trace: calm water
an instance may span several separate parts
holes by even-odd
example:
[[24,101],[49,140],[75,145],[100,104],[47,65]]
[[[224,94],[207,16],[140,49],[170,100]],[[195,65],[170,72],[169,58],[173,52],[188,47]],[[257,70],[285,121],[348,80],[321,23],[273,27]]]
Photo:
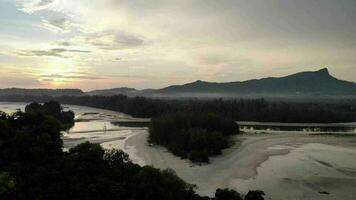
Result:
[[[124,121],[136,120],[130,116],[125,114],[112,111],[105,110],[88,107],[81,106],[67,105],[63,105],[64,110],[72,110],[75,114],[75,121],[76,119],[75,126],[68,132],[71,133],[92,132],[96,131],[97,132],[113,131],[120,127],[110,122],[125,120]],[[26,103],[18,103],[0,102],[0,110],[8,114],[16,112],[18,110],[24,110]]]
[[[280,138],[264,138],[272,135],[262,135],[254,136],[246,135],[247,139],[243,149],[231,149],[230,155],[217,158],[221,162],[215,162],[205,166],[196,166],[192,168],[189,163],[173,156],[165,150],[147,146],[145,140],[138,140],[130,145],[129,149],[125,144],[126,139],[141,134],[146,134],[147,130],[143,128],[137,128],[114,125],[114,121],[135,121],[143,119],[136,119],[124,114],[116,112],[87,107],[66,105],[65,109],[73,110],[76,115],[76,122],[74,127],[67,133],[63,135],[64,146],[65,150],[78,144],[87,141],[101,144],[105,148],[117,148],[125,150],[133,159],[141,153],[146,155],[146,161],[143,157],[132,160],[143,160],[159,168],[172,168],[185,180],[191,183],[196,183],[205,194],[213,194],[217,187],[230,187],[244,193],[251,189],[263,189],[268,195],[266,199],[282,200],[287,199],[301,199],[306,200],[310,199],[331,200],[354,200],[356,195],[356,151],[356,142],[353,137],[336,137],[332,145],[323,143],[322,138],[334,138],[322,136],[312,137],[314,142],[301,142],[300,138],[289,135],[290,139]],[[233,176],[236,171],[250,171],[252,166],[246,165],[246,160],[259,160],[253,156],[275,149],[290,149],[290,153],[283,155],[272,156],[257,167],[257,175],[247,179],[237,179]],[[0,102],[0,110],[9,113],[24,109],[26,103],[8,103]],[[272,132],[271,125],[286,128],[286,124],[264,124],[258,123],[259,128],[252,130],[260,129],[264,132]],[[259,148],[267,143],[272,143],[268,149]],[[256,147],[250,148],[256,141],[262,141]],[[303,126],[316,128],[316,125],[304,124]],[[293,127],[299,127],[301,125],[289,124]],[[296,130],[286,132],[293,134]],[[301,138],[311,138],[306,135]],[[274,145],[275,139],[279,145]],[[347,123],[344,128],[349,128]],[[339,123],[336,127],[342,127]],[[261,126],[267,126],[264,130]],[[253,137],[261,137],[254,140]],[[280,129],[275,131],[284,132]],[[252,126],[257,124],[248,124]]]
[[[92,132],[94,131],[98,132],[113,131],[121,127],[116,123],[111,122],[124,121],[145,121],[145,119],[138,119],[122,113],[112,111],[81,106],[63,105],[64,110],[71,110],[75,112],[76,118],[75,117],[76,122],[74,127],[68,132],[71,133]],[[274,123],[252,122],[238,122],[242,131],[256,133],[264,132],[295,133],[329,133],[352,134],[356,134],[356,123],[337,123],[327,124],[305,123]],[[12,113],[18,110],[24,110],[26,103],[18,103],[0,102],[0,110],[8,113]]]
[[324,134],[328,133],[339,134],[356,134],[356,122],[346,123],[282,123],[260,122],[236,122],[240,125],[240,129],[245,132],[256,133],[266,132],[289,133],[287,132],[294,133],[312,133],[310,134],[317,133]]
[[[317,199],[328,200],[351,200],[355,199],[356,192],[354,189],[356,185],[356,147],[346,146],[348,147],[330,145],[318,143],[310,143],[306,144],[293,146],[281,146],[280,149],[288,148],[292,151],[286,155],[272,156],[257,169],[257,175],[251,179],[245,180],[236,180],[236,189],[243,191],[247,191],[251,188],[257,188],[261,189],[267,193],[271,199],[294,199],[313,200]],[[279,148],[277,146],[272,148]]]

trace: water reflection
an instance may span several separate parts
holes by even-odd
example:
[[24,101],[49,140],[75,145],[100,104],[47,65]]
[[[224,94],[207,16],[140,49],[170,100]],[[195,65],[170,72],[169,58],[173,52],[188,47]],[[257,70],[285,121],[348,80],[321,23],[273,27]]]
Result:
[[[114,131],[119,129],[120,125],[113,122],[120,121],[127,121],[140,120],[127,115],[122,113],[94,108],[89,107],[68,105],[63,105],[63,110],[72,110],[75,114],[75,126],[68,131],[69,134],[73,133],[96,132],[101,132]],[[0,102],[0,110],[6,113],[10,114],[15,112],[18,110],[24,110],[27,103]]]

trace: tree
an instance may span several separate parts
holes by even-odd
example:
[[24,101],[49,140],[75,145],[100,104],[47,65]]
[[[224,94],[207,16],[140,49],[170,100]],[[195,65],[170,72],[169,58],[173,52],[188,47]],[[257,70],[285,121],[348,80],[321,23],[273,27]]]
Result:
[[43,108],[42,105],[36,102],[34,102],[30,104],[25,107],[25,111],[26,113],[33,112],[43,112]]
[[4,172],[0,172],[0,198],[3,199],[7,198],[7,195],[11,193],[14,189],[16,184],[14,178],[11,177],[8,173]]
[[254,190],[256,191],[249,191],[245,197],[245,200],[264,200],[264,197],[262,197],[266,194],[264,192],[259,190]]
[[217,189],[215,195],[215,200],[242,200],[242,199],[241,195],[237,192],[233,190],[225,189]]
[[[78,199],[95,200],[99,199],[112,200],[145,200],[158,199],[181,200],[209,200],[209,197],[202,197],[195,193],[195,186],[187,183],[178,177],[173,170],[161,170],[148,166],[142,167],[131,162],[128,155],[120,150],[105,150],[98,144],[93,144],[88,142],[80,144],[66,152],[62,151],[61,129],[62,125],[60,121],[42,111],[38,112],[30,109],[39,109],[39,105],[33,104],[27,108],[27,112],[18,112],[10,116],[0,112],[0,198],[12,200],[42,200],[46,199],[57,200]],[[217,192],[217,197],[226,198],[235,198],[238,193],[231,191]],[[206,144],[205,134],[202,138]],[[204,132],[198,132],[199,137]],[[187,134],[185,138],[189,139]]]
[[49,116],[53,117],[61,123],[61,129],[63,130],[67,130],[74,126],[74,121],[75,115],[73,111],[64,111],[59,103],[55,101],[50,101],[48,102],[47,102],[42,105],[36,102],[30,104],[25,107],[25,112],[28,113],[38,114],[40,113]]
[[149,141],[166,147],[174,154],[183,158],[187,158],[194,162],[209,162],[209,157],[215,155],[221,154],[222,150],[229,146],[229,136],[239,133],[238,125],[232,120],[215,114],[200,112],[202,113],[190,112],[183,113],[181,112],[178,113],[169,114],[152,120],[149,131]]
[[108,149],[110,150],[106,150],[104,156],[104,161],[105,159],[107,163],[108,162],[111,168],[115,168],[119,167],[123,164],[125,164],[131,162],[131,161],[129,158],[128,154],[127,154],[121,150],[113,149]]
[[[0,171],[6,171],[14,180],[16,184],[10,195],[15,195],[17,199],[25,199],[29,196],[34,196],[43,198],[47,197],[52,190],[50,181],[59,179],[58,171],[61,164],[62,150],[62,141],[60,135],[60,125],[57,120],[39,113],[26,113],[18,112],[10,116],[3,116],[0,120]],[[42,188],[47,188],[46,193]]]

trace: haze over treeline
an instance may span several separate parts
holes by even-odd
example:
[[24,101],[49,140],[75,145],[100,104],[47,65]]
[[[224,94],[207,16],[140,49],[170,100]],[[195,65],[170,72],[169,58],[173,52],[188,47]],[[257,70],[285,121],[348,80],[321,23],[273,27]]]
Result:
[[68,200],[72,199],[135,200],[238,200],[291,199],[353,199],[356,195],[356,150],[355,146],[356,116],[356,0],[0,0],[0,106],[5,112],[0,111],[0,200]]
[[63,96],[59,97],[41,96],[14,96],[0,97],[0,101],[29,102],[35,101],[42,102],[53,100],[66,104],[79,105],[111,110],[125,113],[135,117],[149,118],[162,116],[163,115],[178,112],[202,112],[213,113],[233,119],[237,121],[250,121],[273,122],[318,122],[322,123],[333,122],[351,122],[356,121],[356,101],[336,103],[291,102],[275,101],[269,101],[262,99],[248,99],[234,100],[212,99],[183,99],[179,100],[165,99],[156,99],[141,97],[129,97],[122,95],[116,95],[114,96]]
[[181,85],[174,85],[159,89],[153,89],[137,90],[133,88],[127,88],[125,87],[84,92],[79,89],[62,89],[58,90],[42,89],[20,89],[16,88],[0,90],[0,96],[22,95],[43,96],[47,95],[50,96],[79,96],[88,95],[109,96],[121,94],[129,96],[143,96],[157,98],[256,98],[305,99],[310,99],[319,101],[323,99],[339,99],[356,98],[356,83],[340,80],[332,76],[326,68],[316,71],[301,72],[284,77],[274,78],[252,79],[254,80],[221,83],[198,81]]

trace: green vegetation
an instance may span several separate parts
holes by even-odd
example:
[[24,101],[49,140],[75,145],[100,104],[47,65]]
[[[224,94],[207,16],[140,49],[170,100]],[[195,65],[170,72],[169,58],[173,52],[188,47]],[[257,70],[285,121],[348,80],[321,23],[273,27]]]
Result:
[[243,200],[240,194],[237,192],[233,190],[225,189],[221,190],[223,189],[217,189],[215,195],[215,200]]
[[61,131],[63,126],[58,118],[47,115],[43,112],[35,112],[27,108],[25,112],[18,112],[12,115],[8,115],[0,112],[0,199],[13,200],[66,200],[70,199],[101,200],[209,200],[217,199],[222,200],[230,200],[241,199],[236,197],[236,192],[222,190],[226,192],[217,191],[216,198],[201,197],[194,192],[195,186],[186,183],[171,170],[160,170],[149,166],[141,167],[131,162],[127,154],[120,150],[104,150],[99,144],[83,143],[71,149],[67,152],[62,151]]
[[30,113],[35,113],[39,114],[40,113],[49,116],[53,117],[58,120],[61,124],[62,130],[67,130],[74,126],[74,122],[75,114],[71,111],[63,111],[63,109],[59,103],[54,101],[50,101],[48,102],[47,102],[42,105],[38,103],[35,102],[30,104],[26,106],[25,111],[25,112]]
[[150,118],[159,117],[167,114],[179,112],[205,112],[214,113],[218,115],[238,121],[278,122],[293,123],[325,123],[348,122],[352,122],[356,121],[356,101],[344,101],[328,103],[289,102],[285,100],[277,101],[269,101],[262,99],[240,99],[242,100],[228,99],[223,100],[221,99],[183,99],[179,100],[167,99],[154,99],[142,97],[128,97],[123,95],[109,96],[64,96],[60,97],[40,96],[28,96],[19,95],[15,96],[0,96],[0,101],[11,101],[28,102],[32,101],[43,102],[54,100],[66,104],[87,106],[116,111],[125,113],[135,117]]
[[8,195],[15,187],[15,182],[14,180],[8,173],[4,172],[0,172],[0,197]]
[[119,122],[110,122],[114,125],[126,127],[148,127],[150,125],[150,121],[145,122],[125,121],[121,121]]
[[165,146],[174,154],[183,158],[187,158],[195,162],[209,162],[209,156],[217,155],[221,154],[221,150],[227,148],[229,144],[228,136],[238,133],[239,129],[237,124],[232,120],[227,119],[214,114],[204,113],[176,113],[174,114],[166,115],[152,120],[149,132],[149,142]]
[[249,191],[245,197],[245,200],[264,200],[263,196],[266,194],[264,192],[259,190],[254,190],[256,191]]

